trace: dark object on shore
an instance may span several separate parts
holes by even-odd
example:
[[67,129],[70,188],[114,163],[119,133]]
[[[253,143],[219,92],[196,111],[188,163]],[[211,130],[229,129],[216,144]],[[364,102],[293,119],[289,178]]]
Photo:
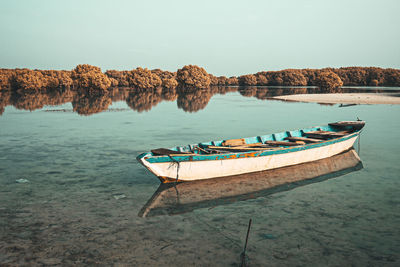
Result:
[[241,260],[241,262],[240,267],[243,267],[248,266],[248,256],[246,255],[246,251],[248,240],[250,230],[252,221],[252,219],[250,219],[249,222],[246,238],[244,249],[240,256]]
[[359,104],[340,104],[339,107],[346,107],[355,106]]

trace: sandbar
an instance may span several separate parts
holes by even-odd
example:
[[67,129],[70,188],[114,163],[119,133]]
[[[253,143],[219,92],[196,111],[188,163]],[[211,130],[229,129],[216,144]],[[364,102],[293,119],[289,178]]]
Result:
[[371,93],[332,93],[328,94],[303,94],[291,95],[277,96],[272,98],[286,101],[307,102],[311,102],[331,104],[400,104],[400,97],[393,96],[381,94]]

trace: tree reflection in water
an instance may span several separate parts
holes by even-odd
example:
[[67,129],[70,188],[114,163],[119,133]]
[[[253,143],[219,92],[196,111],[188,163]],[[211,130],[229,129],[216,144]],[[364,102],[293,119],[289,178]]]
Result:
[[[225,94],[229,92],[239,92],[241,96],[250,97],[254,97],[261,100],[266,100],[271,99],[276,96],[299,94],[338,93],[387,93],[388,91],[380,89],[362,88],[349,88],[323,89],[315,87],[277,87],[255,86],[242,86],[238,87],[230,86],[213,86],[205,89],[181,88],[183,87],[171,88],[159,87],[147,90],[129,87],[114,87],[104,91],[97,91],[84,88],[69,89],[21,90],[4,90],[0,91],[0,116],[4,111],[6,106],[13,106],[18,109],[31,111],[41,109],[45,106],[55,106],[67,103],[71,103],[74,111],[81,115],[92,115],[107,110],[112,102],[125,101],[132,110],[139,112],[149,111],[158,104],[163,101],[176,101],[178,108],[186,112],[197,112],[204,109],[215,94]],[[390,94],[394,96],[400,93],[400,90],[396,90],[390,89]]]
[[182,109],[187,112],[196,112],[205,108],[207,105],[213,94],[213,93],[207,90],[195,90],[189,89],[185,90],[180,89],[178,92],[177,104],[178,108]]
[[126,100],[127,105],[132,109],[139,112],[148,111],[152,109],[152,108],[162,101],[161,90],[155,90],[150,90],[144,91],[140,90],[131,92],[128,96]]
[[92,95],[88,94],[87,94],[78,93],[74,95],[72,102],[73,110],[79,114],[82,115],[90,115],[98,113],[107,110],[109,105],[112,103],[111,97],[107,94]]

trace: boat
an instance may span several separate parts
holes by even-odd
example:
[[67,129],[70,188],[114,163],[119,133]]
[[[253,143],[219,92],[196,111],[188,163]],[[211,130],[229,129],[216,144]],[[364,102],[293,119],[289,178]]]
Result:
[[330,157],[350,149],[353,145],[365,125],[365,121],[341,121],[324,125],[252,137],[214,141],[175,147],[168,149],[163,148],[155,149],[137,156],[137,160],[164,183],[193,181],[205,179],[216,178],[268,170],[314,161]]
[[217,179],[209,179],[201,180],[185,183],[162,183],[143,207],[138,214],[139,217],[150,217],[164,215],[173,215],[186,213],[201,208],[211,208],[236,202],[263,197],[280,192],[292,190],[301,186],[309,185],[314,183],[321,182],[355,172],[362,169],[363,165],[358,155],[353,148],[337,155],[327,158],[311,162],[264,171],[224,177]]

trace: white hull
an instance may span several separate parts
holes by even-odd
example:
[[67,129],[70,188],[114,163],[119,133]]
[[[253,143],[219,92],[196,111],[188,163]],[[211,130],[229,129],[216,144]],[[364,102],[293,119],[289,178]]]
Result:
[[309,162],[333,156],[349,149],[352,147],[358,136],[358,134],[350,139],[328,145],[305,150],[287,153],[256,157],[216,160],[192,161],[172,162],[150,163],[143,158],[139,161],[158,177],[172,179],[178,179],[180,181],[191,181],[228,176],[261,171]]

